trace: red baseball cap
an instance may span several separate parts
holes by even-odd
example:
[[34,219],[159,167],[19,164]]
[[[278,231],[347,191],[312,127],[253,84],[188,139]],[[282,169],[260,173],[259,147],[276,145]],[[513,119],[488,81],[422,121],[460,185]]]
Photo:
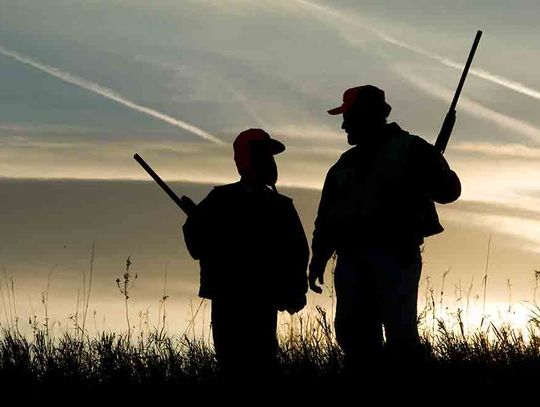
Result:
[[329,110],[328,113],[332,115],[337,115],[352,109],[358,109],[376,111],[380,111],[386,117],[390,114],[391,106],[386,103],[384,91],[372,85],[365,85],[361,86],[355,87],[346,90],[343,95],[343,101],[342,105]]
[[244,170],[250,170],[252,162],[251,158],[252,156],[252,147],[255,146],[262,148],[267,148],[270,153],[274,155],[281,153],[285,150],[285,145],[276,139],[272,139],[268,133],[261,129],[257,128],[250,128],[240,133],[236,138],[233,143],[234,159],[239,171]]

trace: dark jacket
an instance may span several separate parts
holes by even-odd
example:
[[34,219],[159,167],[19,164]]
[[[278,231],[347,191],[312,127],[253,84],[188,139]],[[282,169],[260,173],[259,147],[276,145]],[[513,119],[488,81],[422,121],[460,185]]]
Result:
[[189,216],[183,228],[186,245],[193,258],[200,260],[200,296],[208,299],[240,297],[249,300],[260,300],[273,302],[279,307],[285,305],[289,301],[297,302],[299,297],[304,297],[307,290],[307,281],[306,272],[309,256],[309,248],[303,227],[291,199],[266,187],[254,189],[241,182],[216,187],[202,200],[193,214]]
[[335,250],[340,255],[353,253],[363,246],[381,245],[399,248],[408,247],[418,247],[426,237],[443,231],[433,202],[448,203],[457,199],[461,191],[459,179],[449,167],[443,156],[430,144],[421,138],[403,131],[396,123],[389,123],[372,145],[359,144],[345,152],[327,174],[322,193],[313,235],[312,247],[313,261],[325,264]]

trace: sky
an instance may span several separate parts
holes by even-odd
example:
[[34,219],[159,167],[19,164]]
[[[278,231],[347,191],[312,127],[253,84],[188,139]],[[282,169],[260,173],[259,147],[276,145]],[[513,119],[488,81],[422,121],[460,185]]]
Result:
[[[197,187],[199,198],[214,184],[230,182],[238,178],[232,160],[231,142],[241,130],[261,126],[288,146],[285,153],[277,157],[280,173],[279,187],[291,187],[308,232],[326,171],[347,147],[339,118],[327,115],[326,110],[339,104],[345,88],[370,83],[384,89],[392,111],[389,119],[431,142],[435,140],[477,29],[484,33],[458,106],[457,122],[445,156],[462,179],[463,195],[458,202],[439,209],[447,232],[426,242],[425,275],[440,276],[450,268],[448,287],[468,286],[474,274],[478,285],[485,269],[488,242],[491,236],[489,269],[493,274],[493,297],[499,301],[531,299],[533,271],[540,261],[540,160],[540,96],[538,3],[534,1],[396,0],[373,1],[243,0],[153,0],[84,0],[0,0],[0,172],[3,204],[2,229],[21,236],[34,235],[33,241],[2,238],[0,265],[22,282],[35,272],[45,279],[58,254],[52,249],[39,263],[37,235],[45,243],[49,232],[86,249],[94,238],[117,240],[115,265],[137,248],[122,233],[122,226],[142,208],[125,204],[121,195],[105,200],[107,182],[90,199],[109,203],[111,218],[95,224],[110,225],[101,232],[70,228],[77,216],[100,219],[97,204],[86,207],[77,199],[59,201],[55,187],[82,196],[91,192],[95,181],[133,180],[128,191],[147,191],[143,203],[159,192],[142,186],[147,176],[131,158],[138,151],[166,180]],[[29,200],[24,190],[34,183],[13,184],[12,179],[40,181],[42,196]],[[34,229],[38,219],[51,216],[46,207],[55,209],[55,222],[42,225],[40,236]],[[196,274],[196,264],[191,263],[179,241],[177,259]],[[160,253],[156,248],[146,250],[149,268],[159,263]],[[13,212],[26,208],[25,222]],[[156,216],[169,216],[163,207]]]

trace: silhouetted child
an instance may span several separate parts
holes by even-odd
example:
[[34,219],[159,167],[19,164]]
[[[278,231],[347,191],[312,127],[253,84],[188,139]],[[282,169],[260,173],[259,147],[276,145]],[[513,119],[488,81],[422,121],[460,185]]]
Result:
[[260,129],[249,129],[239,134],[233,144],[235,164],[241,177],[238,182],[215,187],[188,218],[183,228],[186,245],[193,258],[200,261],[200,287],[199,296],[212,300],[211,314],[213,338],[217,359],[224,374],[242,379],[253,377],[253,373],[267,374],[275,368],[277,345],[276,334],[277,310],[286,310],[292,314],[302,309],[306,302],[307,281],[306,272],[309,255],[309,248],[302,225],[291,199],[277,192],[275,185],[277,178],[277,166],[273,156],[284,151],[285,146]]

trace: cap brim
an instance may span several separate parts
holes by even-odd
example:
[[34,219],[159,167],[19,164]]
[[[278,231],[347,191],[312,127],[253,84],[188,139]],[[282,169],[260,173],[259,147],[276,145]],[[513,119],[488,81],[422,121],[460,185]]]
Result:
[[327,111],[330,115],[335,115],[342,114],[344,110],[342,105],[338,107],[334,108]]
[[257,146],[258,149],[262,148],[263,149],[270,152],[273,155],[279,154],[285,150],[285,145],[279,141],[275,139],[269,138],[271,139],[255,140],[251,140],[251,146],[253,147]]
[[269,146],[272,153],[274,155],[281,153],[285,150],[285,145],[279,141],[274,139],[270,139],[269,141],[268,139]]

